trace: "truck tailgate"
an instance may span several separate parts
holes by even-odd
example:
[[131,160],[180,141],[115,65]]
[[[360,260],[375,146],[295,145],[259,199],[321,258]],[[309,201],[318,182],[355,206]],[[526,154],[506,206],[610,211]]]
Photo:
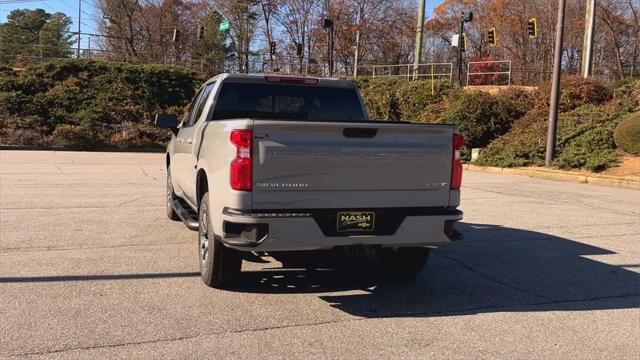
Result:
[[253,128],[254,139],[253,156],[253,209],[302,209],[335,208],[353,209],[395,207],[448,207],[452,159],[452,140],[455,129],[453,125],[408,124],[396,123],[374,123],[271,121],[255,120]]

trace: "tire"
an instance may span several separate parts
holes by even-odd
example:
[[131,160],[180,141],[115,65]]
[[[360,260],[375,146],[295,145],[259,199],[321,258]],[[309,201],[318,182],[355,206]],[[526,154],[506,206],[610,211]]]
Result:
[[231,285],[240,272],[242,263],[242,258],[239,252],[224,246],[220,240],[216,238],[213,230],[209,208],[208,193],[205,193],[201,200],[199,211],[198,249],[201,277],[202,281],[208,286],[215,288],[225,288]]
[[408,278],[416,276],[422,271],[426,264],[430,250],[428,248],[418,247],[407,247],[405,248],[380,248],[376,249],[376,257],[378,262],[383,269],[390,274],[396,276]]
[[173,201],[178,198],[173,190],[171,176],[170,167],[167,167],[166,191],[166,209],[168,218],[174,221],[180,221],[181,219],[175,211],[172,206]]

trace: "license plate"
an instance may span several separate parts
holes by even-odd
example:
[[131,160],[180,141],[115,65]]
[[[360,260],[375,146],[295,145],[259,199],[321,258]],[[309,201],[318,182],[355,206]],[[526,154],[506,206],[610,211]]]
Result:
[[337,217],[337,232],[372,231],[374,230],[375,218],[375,212],[338,212]]

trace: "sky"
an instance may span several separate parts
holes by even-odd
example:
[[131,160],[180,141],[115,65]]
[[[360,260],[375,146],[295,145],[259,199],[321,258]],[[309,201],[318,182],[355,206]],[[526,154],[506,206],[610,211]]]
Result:
[[[96,8],[92,0],[0,0],[0,23],[6,22],[7,15],[14,9],[35,9],[40,8],[50,13],[57,12],[63,12],[74,21],[69,30],[77,33],[78,21],[78,12],[79,4],[81,4],[80,23],[81,21],[81,33],[96,33],[96,22],[99,16]],[[427,16],[432,13],[433,8],[439,4],[443,0],[426,0],[426,12]],[[81,39],[81,48],[88,48],[89,44],[88,37],[84,35]]]

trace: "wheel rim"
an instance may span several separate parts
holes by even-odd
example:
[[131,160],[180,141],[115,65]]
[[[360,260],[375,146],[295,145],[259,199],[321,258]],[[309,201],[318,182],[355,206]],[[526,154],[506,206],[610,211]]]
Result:
[[200,253],[201,269],[206,272],[208,265],[208,259],[210,255],[209,247],[208,224],[207,208],[203,206],[200,213],[199,220],[199,249]]

